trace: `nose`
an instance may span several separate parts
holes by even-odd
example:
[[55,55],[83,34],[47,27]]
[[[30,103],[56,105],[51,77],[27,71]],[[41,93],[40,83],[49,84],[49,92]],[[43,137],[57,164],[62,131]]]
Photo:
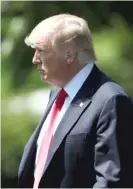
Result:
[[35,51],[32,61],[33,64],[40,64],[41,62],[38,56],[38,55],[37,51]]

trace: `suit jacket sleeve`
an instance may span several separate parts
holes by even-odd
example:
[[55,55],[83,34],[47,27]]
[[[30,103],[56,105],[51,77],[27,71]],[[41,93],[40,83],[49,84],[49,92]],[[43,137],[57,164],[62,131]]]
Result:
[[106,187],[112,188],[115,187],[122,187],[129,188],[133,187],[133,179],[132,175],[133,167],[133,105],[130,98],[126,96],[122,95],[115,95],[104,102],[103,108],[98,121],[97,129],[97,141],[95,147],[95,161],[94,166],[96,173],[96,182],[93,187],[95,188]]

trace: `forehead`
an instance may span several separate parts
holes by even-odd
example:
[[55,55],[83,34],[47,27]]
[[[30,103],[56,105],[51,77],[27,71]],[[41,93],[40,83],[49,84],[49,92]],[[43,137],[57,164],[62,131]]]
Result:
[[49,37],[44,36],[46,37],[42,36],[38,36],[31,45],[32,48],[38,48],[43,50],[44,49],[51,47],[51,42],[49,38]]

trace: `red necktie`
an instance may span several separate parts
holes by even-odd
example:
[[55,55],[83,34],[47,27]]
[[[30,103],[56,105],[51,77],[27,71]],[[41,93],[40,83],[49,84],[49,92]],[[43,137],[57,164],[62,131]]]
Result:
[[38,159],[35,171],[35,179],[34,183],[33,188],[38,188],[40,180],[42,176],[44,167],[47,159],[48,152],[52,138],[53,134],[53,127],[55,119],[60,111],[64,103],[65,99],[68,95],[67,94],[64,90],[63,88],[58,95],[53,107],[51,116],[50,121],[47,132],[45,133],[44,134],[41,144],[39,153],[38,158]]

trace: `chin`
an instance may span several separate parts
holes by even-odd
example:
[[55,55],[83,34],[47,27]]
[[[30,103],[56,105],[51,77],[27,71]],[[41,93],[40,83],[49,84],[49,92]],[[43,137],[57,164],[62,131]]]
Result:
[[41,76],[41,80],[45,82],[47,82],[44,76],[42,74]]
[[41,78],[41,80],[45,83],[51,84],[50,81],[46,80],[48,79],[44,77],[46,76],[42,75]]
[[45,83],[55,86],[61,88],[59,84],[53,82],[47,78],[45,78],[45,75],[41,75],[41,80]]

